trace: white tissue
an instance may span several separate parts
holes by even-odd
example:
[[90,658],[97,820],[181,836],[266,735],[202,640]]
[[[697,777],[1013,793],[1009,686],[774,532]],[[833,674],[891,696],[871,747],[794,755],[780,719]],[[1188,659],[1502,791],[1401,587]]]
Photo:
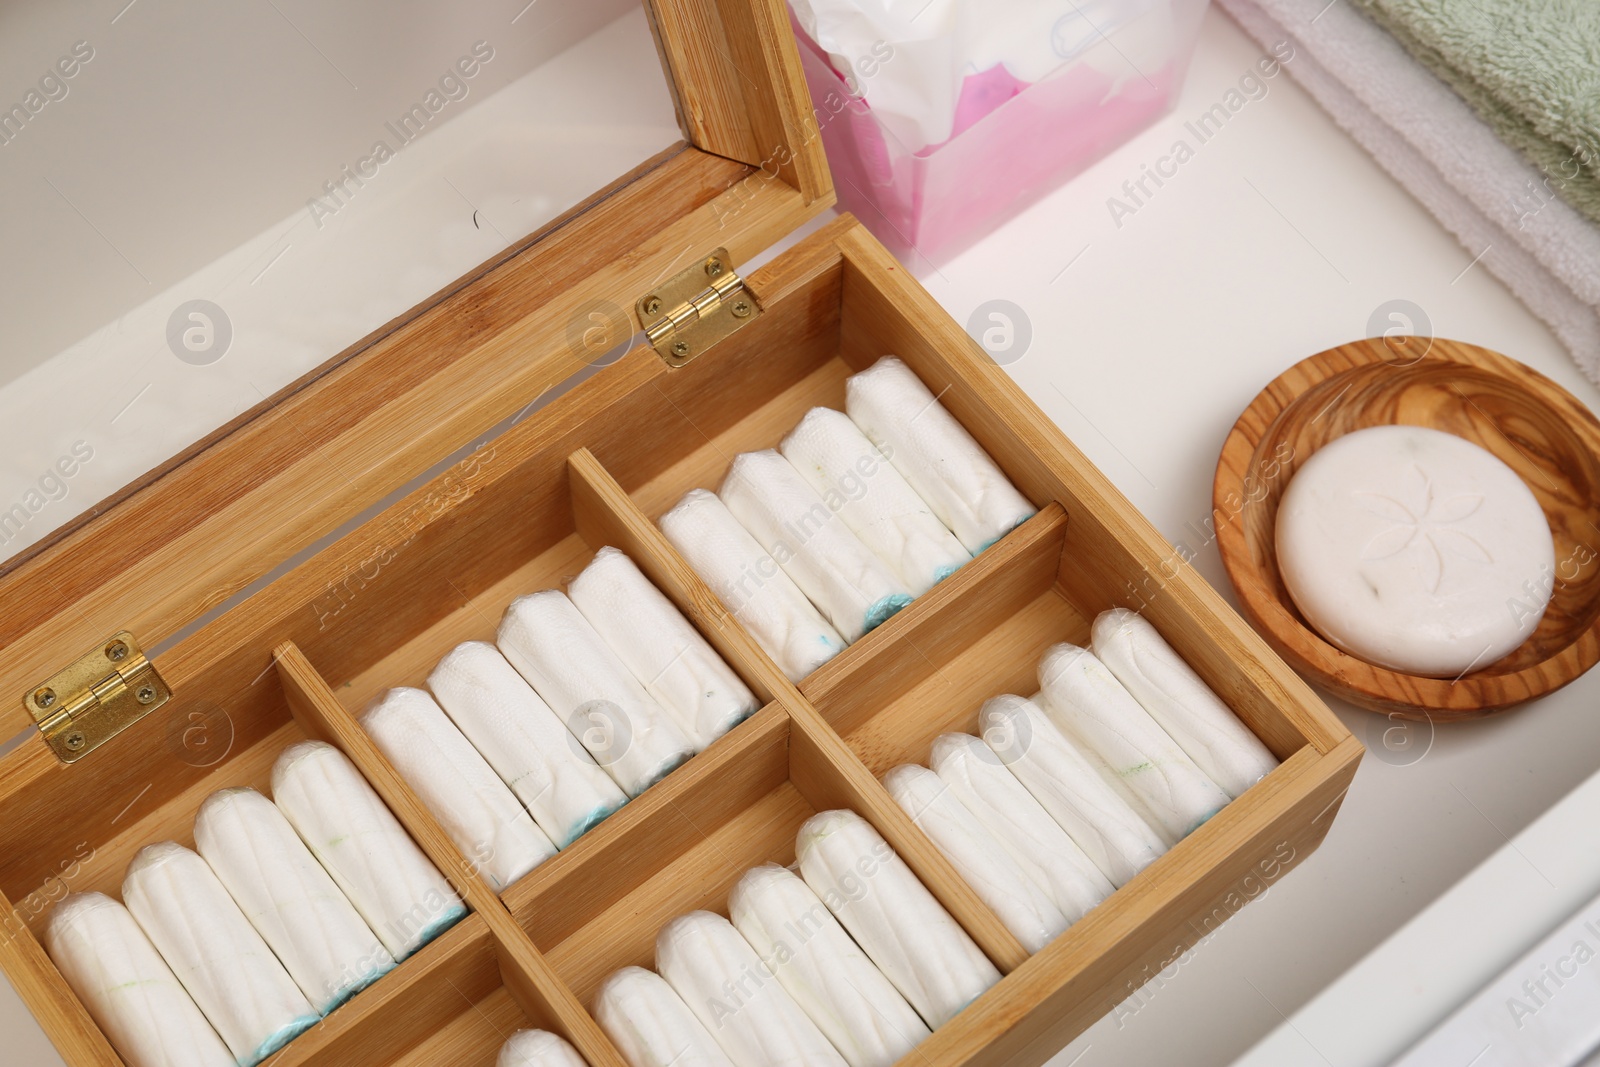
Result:
[[852,1067],[890,1067],[930,1034],[929,1028],[799,876],[774,863],[750,869],[733,888],[728,901],[731,921],[762,960],[769,961],[780,983]]
[[736,455],[717,493],[729,510],[775,560],[848,642],[853,642],[911,602],[911,593],[882,560],[875,556],[777,451],[766,450]]
[[846,379],[847,414],[886,455],[936,515],[971,553],[978,554],[1035,513],[1034,507],[1017,490],[978,443],[901,360],[887,355],[869,368]]
[[614,972],[602,983],[594,1003],[594,1017],[631,1067],[733,1067],[732,1062],[671,986],[655,972],[633,965]]
[[200,807],[194,826],[196,848],[319,1014],[325,1015],[394,967],[395,961],[272,802],[251,788],[231,788],[212,793]]
[[44,939],[50,957],[128,1067],[235,1067],[236,1060],[138,925],[121,904],[103,894],[91,892],[67,895],[54,907]]
[[400,686],[390,690],[361,717],[361,725],[437,819],[466,857],[498,893],[557,852],[555,847],[521,803],[425,690]]
[[1048,648],[1039,665],[1039,679],[1045,699],[1044,710],[1068,738],[1099,758],[1107,769],[1107,779],[1173,844],[1225,806],[1230,798],[1206,776],[1098,659],[1087,650],[1065,643]]
[[517,598],[507,610],[497,633],[497,644],[506,657],[629,797],[635,797],[695,754],[693,744],[668,713],[643,688],[563,592],[548,590]]
[[1232,797],[1238,796],[1279,764],[1262,742],[1246,727],[1142,616],[1123,607],[1102,612],[1093,623],[1093,649],[1097,657],[1203,772]]
[[706,911],[696,911],[675,918],[660,930],[656,943],[656,967],[738,1067],[847,1067],[844,1060],[772,975],[747,942],[726,918]]
[[1107,782],[1098,768],[1055,725],[1036,702],[1014,695],[1002,695],[985,702],[978,718],[983,740],[1039,803],[1117,888],[1121,886],[1168,849],[1164,837]]
[[802,877],[883,973],[933,1029],[944,1024],[1001,978],[997,969],[870,824],[850,810],[834,810],[816,814],[801,827],[797,840],[797,858]]
[[503,1045],[497,1059],[497,1067],[587,1067],[586,1063],[571,1045],[559,1036],[544,1030],[526,1029],[515,1032]]
[[792,682],[797,682],[844,649],[846,643],[767,552],[739,522],[716,495],[700,488],[688,492],[659,522],[666,537]]
[[815,491],[875,555],[887,563],[914,597],[922,594],[971,559],[971,555],[937,517],[882,451],[872,444],[848,416],[831,408],[813,408],[778,446],[781,453]]
[[307,741],[286,748],[272,768],[272,797],[297,833],[398,963],[464,916],[467,910],[452,887],[418,847],[353,764],[339,750],[323,742]]
[[627,796],[495,646],[484,642],[464,642],[440,660],[427,682],[444,711],[532,814],[536,822],[558,848],[564,848],[627,802]]
[[252,1067],[320,1020],[317,1013],[200,855],[171,841],[145,846],[132,858],[121,893],[129,911],[241,1065]]
[[657,589],[624,552],[605,546],[567,588],[569,598],[652,697],[670,712],[699,752],[760,708],[755,696],[670,600]]

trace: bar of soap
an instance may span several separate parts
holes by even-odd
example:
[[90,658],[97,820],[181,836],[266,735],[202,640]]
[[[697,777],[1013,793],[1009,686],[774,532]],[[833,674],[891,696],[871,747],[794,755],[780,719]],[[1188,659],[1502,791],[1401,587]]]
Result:
[[1453,677],[1486,667],[1515,650],[1535,630],[1548,604],[1554,576],[1554,544],[1544,513],[1530,489],[1512,469],[1485,449],[1452,434],[1415,426],[1381,426],[1349,433],[1318,450],[1295,474],[1280,503],[1276,523],[1276,552],[1286,587],[1305,618],[1325,638],[1348,653],[1379,666],[1422,676]]

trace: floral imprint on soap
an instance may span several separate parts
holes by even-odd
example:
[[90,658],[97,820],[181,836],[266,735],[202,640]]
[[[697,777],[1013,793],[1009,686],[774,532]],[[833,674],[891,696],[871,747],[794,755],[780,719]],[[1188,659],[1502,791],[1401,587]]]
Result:
[[1431,349],[1433,338],[1430,318],[1421,306],[1412,301],[1398,298],[1386,301],[1373,310],[1367,321],[1366,337],[1380,340],[1393,357],[1384,361],[1388,365],[1401,368],[1414,365],[1425,357]]
[[1432,478],[1415,463],[1408,497],[1411,505],[1387,494],[1358,491],[1354,495],[1362,509],[1397,524],[1373,537],[1361,550],[1360,558],[1366,562],[1388,559],[1410,550],[1418,563],[1423,586],[1432,595],[1439,595],[1447,556],[1480,563],[1493,563],[1493,557],[1478,540],[1451,526],[1470,517],[1480,509],[1484,499],[1481,494],[1460,494],[1443,500],[1436,497]]

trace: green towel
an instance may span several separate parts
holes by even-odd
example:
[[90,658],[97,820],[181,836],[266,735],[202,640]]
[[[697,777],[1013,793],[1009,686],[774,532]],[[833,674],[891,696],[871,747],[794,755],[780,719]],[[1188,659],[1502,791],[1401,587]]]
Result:
[[[1588,218],[1600,223],[1600,0],[1353,0],[1419,60],[1455,90],[1507,143],[1519,150],[1547,175],[1547,185]],[[1523,195],[1523,190],[1508,190],[1507,196]]]

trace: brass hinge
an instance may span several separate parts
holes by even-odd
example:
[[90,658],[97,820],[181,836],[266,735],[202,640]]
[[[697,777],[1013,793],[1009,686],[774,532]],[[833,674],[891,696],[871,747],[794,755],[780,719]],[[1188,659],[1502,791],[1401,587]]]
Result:
[[635,306],[651,345],[671,367],[680,367],[760,315],[760,309],[748,293],[725,248],[718,248],[701,262],[648,291]]
[[171,691],[142,651],[131,633],[122,630],[26,694],[23,700],[48,744],[63,763],[74,763],[171,698]]

